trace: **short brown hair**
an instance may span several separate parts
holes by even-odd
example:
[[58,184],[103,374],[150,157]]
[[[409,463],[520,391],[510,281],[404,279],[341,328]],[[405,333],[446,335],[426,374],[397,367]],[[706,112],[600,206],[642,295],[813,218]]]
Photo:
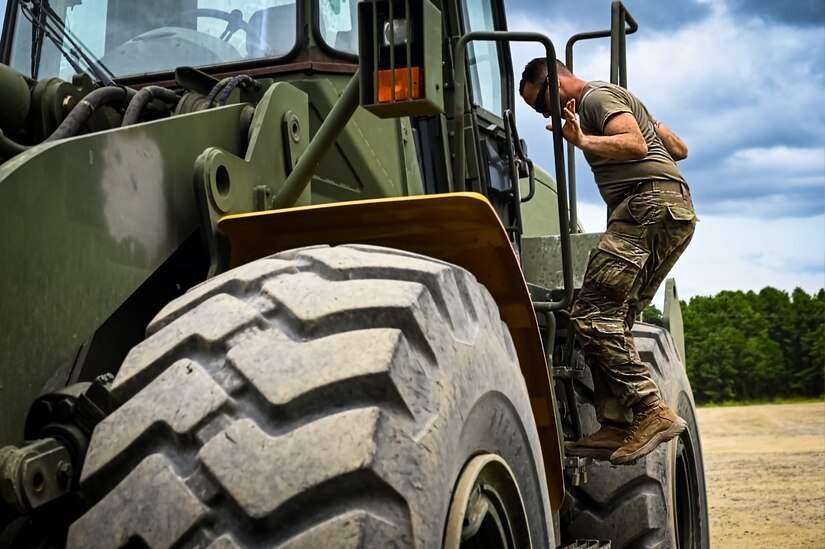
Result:
[[[547,76],[547,65],[545,57],[539,57],[531,60],[524,68],[519,86],[519,93],[523,96],[524,87],[528,83],[538,86]],[[566,76],[572,76],[572,72],[557,58],[556,63],[558,74]]]

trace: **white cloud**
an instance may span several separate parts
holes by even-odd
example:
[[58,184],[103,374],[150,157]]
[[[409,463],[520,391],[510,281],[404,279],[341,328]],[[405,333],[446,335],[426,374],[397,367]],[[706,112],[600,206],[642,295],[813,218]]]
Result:
[[[741,149],[736,151],[723,162],[726,168],[736,170],[770,170],[778,173],[795,175],[801,173],[816,172],[825,170],[825,148],[796,148],[780,145],[781,146]],[[820,183],[819,187],[823,181],[812,181],[812,183]]]
[[[642,36],[628,37],[629,84],[657,116],[666,121],[689,142],[694,157],[762,142],[763,146],[796,133],[798,137],[817,136],[821,146],[825,137],[825,110],[822,102],[823,76],[816,51],[825,53],[822,29],[801,29],[755,21],[746,22],[728,15],[722,3],[714,5],[714,16],[666,34],[648,31]],[[606,52],[598,64],[607,64]]]

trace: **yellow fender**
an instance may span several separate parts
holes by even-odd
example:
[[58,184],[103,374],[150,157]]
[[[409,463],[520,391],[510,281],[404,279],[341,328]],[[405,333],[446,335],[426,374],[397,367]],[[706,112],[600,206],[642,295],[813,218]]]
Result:
[[470,272],[490,291],[511,334],[529,393],[540,439],[552,509],[558,512],[564,495],[562,471],[561,437],[558,431],[555,400],[537,320],[520,264],[497,214],[484,196],[474,193],[446,194],[356,201],[226,216],[219,221],[219,227],[230,242],[230,268],[285,250],[320,244],[335,245],[355,243],[382,246],[413,252],[458,265]]

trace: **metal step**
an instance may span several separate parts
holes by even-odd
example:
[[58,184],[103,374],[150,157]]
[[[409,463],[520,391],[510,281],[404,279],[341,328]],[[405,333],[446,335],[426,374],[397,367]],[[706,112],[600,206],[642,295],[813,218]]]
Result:
[[587,467],[593,464],[593,459],[573,456],[564,456],[564,462],[563,460],[565,471],[571,476],[571,482],[573,486],[580,486],[588,481],[588,474]]
[[608,540],[578,540],[573,543],[563,547],[559,547],[558,549],[611,549],[611,542]]

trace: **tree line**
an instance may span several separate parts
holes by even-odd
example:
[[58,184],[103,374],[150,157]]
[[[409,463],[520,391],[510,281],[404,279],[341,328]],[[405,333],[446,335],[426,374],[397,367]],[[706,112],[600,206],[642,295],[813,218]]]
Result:
[[724,291],[712,297],[698,296],[681,303],[684,322],[687,370],[696,401],[700,403],[731,401],[764,400],[794,397],[819,397],[825,394],[825,288],[812,295],[797,287],[791,294],[771,287],[767,287],[758,292]]

